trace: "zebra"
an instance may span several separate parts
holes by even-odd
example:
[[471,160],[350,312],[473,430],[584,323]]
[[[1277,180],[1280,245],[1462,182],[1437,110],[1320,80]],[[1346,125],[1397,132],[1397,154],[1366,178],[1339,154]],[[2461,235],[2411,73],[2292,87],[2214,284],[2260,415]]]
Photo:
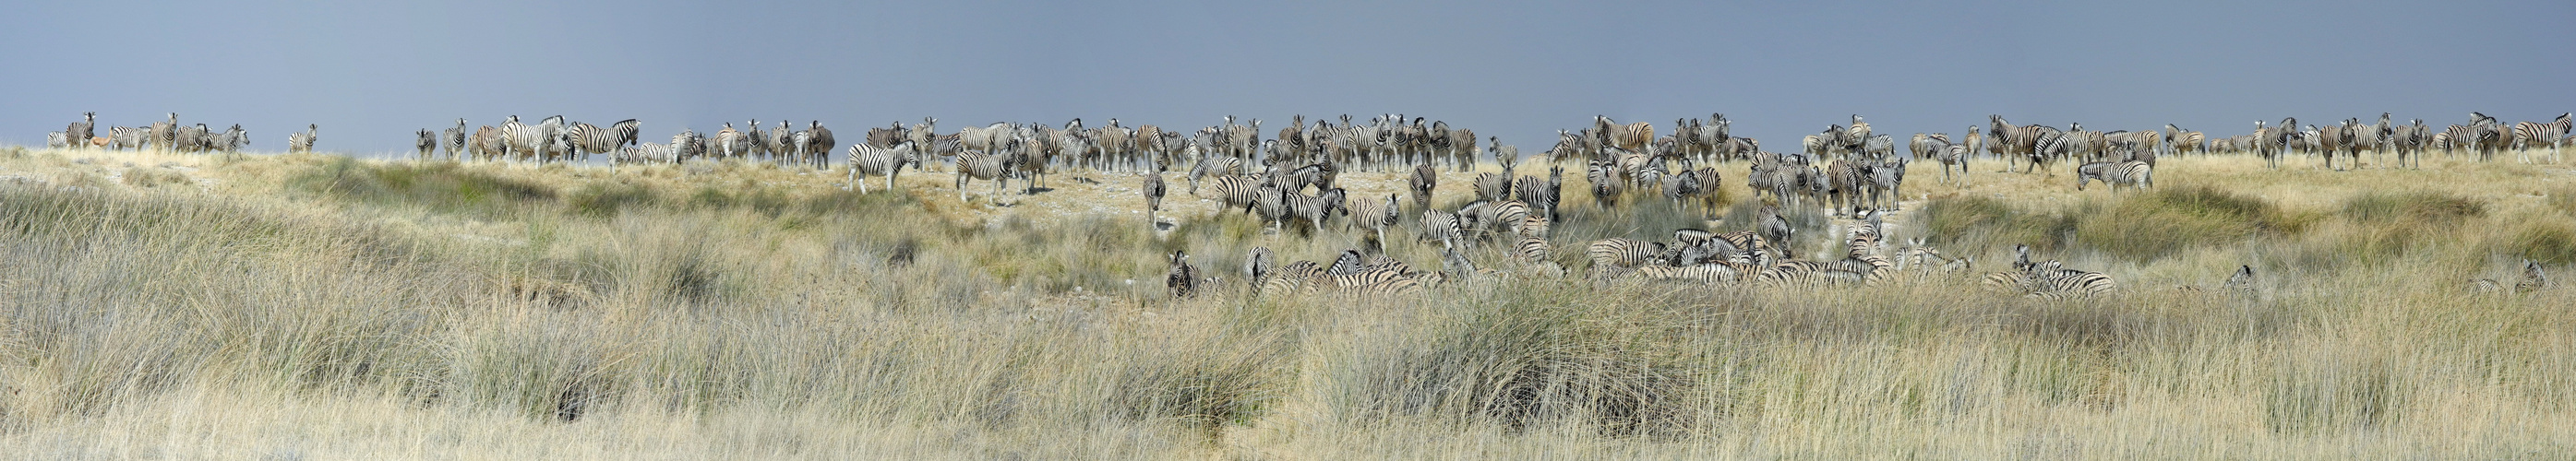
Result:
[[1514,200],[1528,204],[1536,214],[1543,215],[1552,221],[1560,218],[1557,212],[1561,197],[1563,166],[1551,166],[1548,178],[1542,179],[1535,176],[1524,176],[1517,178],[1511,188]]
[[1369,200],[1353,201],[1348,203],[1344,211],[1348,218],[1345,229],[1365,228],[1373,232],[1377,243],[1382,250],[1385,240],[1385,228],[1397,224],[1399,217],[1399,206],[1396,194],[1388,194],[1384,201]]
[[[1759,238],[1767,242],[1770,247],[1779,251],[1784,258],[1794,257],[1793,252],[1789,251],[1796,230],[1779,214],[1779,209],[1776,205],[1766,204],[1757,213],[1757,222],[1754,230]],[[1751,248],[1750,242],[1743,247]]]
[[1434,209],[1428,209],[1423,211],[1418,222],[1423,240],[1440,242],[1444,248],[1454,248],[1459,240],[1463,238],[1463,225],[1459,215]]
[[[563,119],[561,115],[547,117],[535,125],[525,125],[514,115],[503,123],[500,134],[503,142],[503,156],[523,161],[533,160],[544,161],[544,151],[549,148],[548,144],[558,137],[563,129]],[[739,151],[739,133],[732,131],[731,125],[728,121],[725,133],[733,133],[726,142],[738,143],[728,145],[724,151],[729,155]]]
[[796,133],[790,126],[790,122],[782,117],[775,127],[770,129],[761,139],[764,148],[775,162],[797,162],[801,159],[803,144],[797,141]]
[[619,147],[637,144],[639,125],[636,119],[626,119],[603,128],[586,123],[573,123],[568,132],[580,154],[585,156],[590,154],[615,152]]
[[906,142],[891,148],[882,148],[868,144],[855,144],[850,146],[847,156],[849,185],[855,187],[863,194],[868,192],[864,185],[865,177],[881,174],[886,176],[886,190],[894,190],[897,173],[906,164],[919,162],[919,155],[912,143]]
[[1616,164],[1616,160],[1603,159],[1590,161],[1587,165],[1586,178],[1590,185],[1593,197],[1598,205],[1605,210],[1613,208],[1627,185],[1624,179],[1619,177],[1623,174]]
[[1220,211],[1242,208],[1249,214],[1263,194],[1264,190],[1270,183],[1258,175],[1226,175],[1215,178],[1210,190],[1220,201]]
[[[1196,197],[1202,178],[1215,177],[1221,178],[1237,174],[1240,168],[1239,160],[1232,157],[1220,155],[1200,155],[1196,163],[1187,176],[1191,194]],[[1195,141],[1191,141],[1184,147],[1184,151],[1195,154],[1200,152],[1200,147]]]
[[438,144],[437,134],[427,129],[421,129],[416,132],[417,137],[416,144],[416,155],[418,160],[424,162],[431,160],[439,143]]
[[1427,164],[1417,164],[1407,179],[1408,190],[1411,194],[1413,204],[1418,209],[1427,209],[1431,204],[1438,180],[1436,168]]
[[164,152],[175,151],[174,144],[178,126],[175,113],[167,113],[167,121],[153,122],[147,130],[146,141],[154,150]]
[[[499,130],[492,126],[486,125],[480,127],[469,137],[468,146],[472,153],[472,160],[490,161],[498,157],[504,149]],[[675,146],[680,144],[679,138],[675,137],[674,142]]]
[[135,127],[113,126],[108,130],[111,149],[121,151],[130,147],[139,150],[143,147],[146,140],[145,128]]
[[308,131],[290,134],[288,152],[311,152],[312,149],[317,139],[318,129],[318,124],[308,124]]
[[95,120],[95,112],[84,112],[82,120],[68,124],[65,133],[66,143],[69,147],[76,148],[90,144],[92,138],[96,137],[94,132]]
[[2098,180],[2110,185],[2114,193],[2121,184],[2127,184],[2135,188],[2143,188],[2152,186],[2152,167],[2143,162],[2135,161],[2121,161],[2119,162],[2095,162],[2082,165],[2077,168],[2078,183],[2077,190],[2084,190],[2088,182]]
[[1166,185],[1163,177],[1166,167],[1162,162],[1157,161],[1152,164],[1152,170],[1146,174],[1139,189],[1146,201],[1149,226],[1160,226],[1157,216],[1163,198],[1166,194]]
[[1477,201],[1489,201],[1506,200],[1512,197],[1511,189],[1512,181],[1508,173],[1501,174],[1491,173],[1479,173],[1474,180],[1474,190]]
[[1176,250],[1169,257],[1170,268],[1167,273],[1166,284],[1173,298],[1178,299],[1195,297],[1200,290],[1202,273],[1198,267],[1188,262],[1188,256],[1184,251]]
[[2558,161],[2560,152],[2571,130],[2571,113],[2563,113],[2551,122],[2546,123],[2534,122],[2519,122],[2512,129],[2512,148],[2518,151],[2518,160],[2524,163],[2532,162],[2527,150],[2538,143],[2547,143],[2550,147],[2550,160],[2553,164]]
[[[2222,293],[2234,297],[2250,299],[2257,293],[2252,285],[2254,281],[2254,272],[2249,265],[2240,265],[2240,269],[2232,273],[2217,289]],[[2203,291],[2200,287],[2191,285],[2180,285],[2175,288],[2181,292],[2197,294]]]
[[236,153],[241,147],[249,144],[251,139],[239,124],[233,124],[223,133],[210,136],[212,140],[208,144],[208,148],[225,153]]
[[466,128],[466,122],[465,118],[458,118],[455,126],[442,131],[439,139],[446,149],[446,156],[448,160],[456,160],[466,157],[465,152],[468,132]]
[[1666,245],[1662,243],[1616,237],[1591,241],[1586,247],[1586,257],[1592,264],[1591,275],[1596,279],[1623,275],[1627,270],[1646,265],[1660,265],[1666,252]]
[[[1950,172],[1952,166],[1956,166],[1959,172],[1958,183],[1964,186],[1969,184],[1969,175],[1967,161],[1974,148],[1958,144],[1950,144],[1943,147],[1939,153],[1935,154],[1936,159],[1941,164],[1942,184],[1951,183]],[[1972,134],[1969,139],[1976,139]]]
[[[993,195],[997,201],[1009,178],[1026,174],[1017,170],[1025,155],[1009,149],[991,151],[962,151],[957,157],[958,165],[955,180],[955,186],[959,191],[959,201],[965,201],[967,197],[965,187],[973,180],[990,180],[995,184]],[[893,176],[889,174],[889,188]]]
[[2059,262],[2054,260],[2034,263],[2029,262],[2027,245],[2016,245],[2017,259],[2014,272],[1991,274],[1987,277],[1987,286],[2016,291],[2028,297],[2047,299],[2083,298],[2105,294],[2117,289],[2118,285],[2114,279],[2103,273],[2063,268]]
[[[797,148],[801,156],[808,157],[802,160],[816,168],[827,168],[828,162],[828,155],[837,144],[832,131],[820,124],[818,120],[809,120],[809,127],[797,133]],[[917,164],[917,159],[909,162]]]
[[1285,217],[1305,222],[1310,230],[1319,230],[1324,228],[1332,215],[1344,210],[1346,192],[1338,187],[1322,191],[1316,195],[1308,195],[1293,191],[1283,191],[1281,197]]
[[[1867,184],[1863,186],[1874,209],[1890,211],[1901,211],[1901,186],[1908,160],[1903,158],[1896,158],[1881,164],[1872,166],[1867,169]],[[1882,201],[1881,193],[1887,195]]]

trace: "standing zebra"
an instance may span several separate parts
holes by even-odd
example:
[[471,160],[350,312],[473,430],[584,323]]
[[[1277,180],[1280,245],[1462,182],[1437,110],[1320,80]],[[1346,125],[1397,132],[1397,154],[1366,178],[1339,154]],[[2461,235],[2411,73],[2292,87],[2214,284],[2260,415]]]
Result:
[[1446,248],[1455,248],[1457,242],[1463,238],[1463,226],[1458,215],[1434,209],[1423,210],[1419,223],[1421,234],[1425,240],[1438,241]]
[[847,158],[849,171],[848,178],[850,187],[855,187],[862,193],[867,193],[864,183],[866,177],[881,174],[886,176],[886,190],[893,190],[897,174],[905,164],[919,162],[919,156],[914,145],[907,142],[891,148],[883,148],[868,144],[855,144],[850,146]]
[[146,132],[144,128],[136,127],[115,126],[108,129],[111,149],[121,151],[130,147],[139,150],[145,146],[146,138]]
[[432,159],[439,143],[437,138],[437,134],[428,129],[421,129],[416,132],[417,137],[415,145],[417,161],[426,162]]
[[1417,209],[1427,209],[1431,206],[1433,195],[1438,180],[1436,168],[1425,162],[1416,166],[1408,177],[1408,190],[1412,195],[1412,201]]
[[2110,185],[2115,193],[2120,185],[2127,184],[2138,190],[2152,185],[2152,167],[2144,162],[2136,161],[2122,161],[2118,162],[2094,162],[2078,166],[2078,191],[2084,190],[2089,181],[2098,180]]
[[147,142],[157,151],[167,152],[174,151],[175,136],[178,126],[175,113],[167,113],[168,119],[165,121],[152,123],[147,131]]
[[455,126],[443,131],[441,138],[446,146],[446,156],[450,161],[465,158],[464,152],[467,140],[467,133],[465,119],[459,118]]
[[307,132],[294,133],[290,135],[288,142],[288,152],[311,152],[314,145],[317,139],[318,129],[318,124],[309,124]]
[[[1794,258],[1794,252],[1788,250],[1793,247],[1794,229],[1780,214],[1777,206],[1765,204],[1757,214],[1758,220],[1754,230],[1757,236],[1773,248],[1779,250],[1782,258]],[[1749,249],[1752,245],[1744,245]]]
[[66,142],[72,148],[89,145],[91,139],[95,137],[94,127],[95,123],[95,112],[85,112],[82,120],[68,124],[65,132]]
[[637,119],[625,119],[605,128],[585,123],[572,123],[569,133],[579,154],[585,156],[596,153],[613,153],[621,147],[636,144],[639,128]]
[[1510,189],[1514,199],[1527,204],[1534,210],[1534,214],[1542,215],[1551,220],[1558,219],[1557,209],[1561,198],[1562,174],[1563,166],[1551,166],[1548,177],[1544,179],[1533,176],[1524,176],[1514,179],[1514,183]]
[[1158,228],[1159,224],[1157,216],[1163,198],[1166,194],[1166,184],[1162,174],[1167,170],[1166,165],[1160,162],[1155,162],[1152,166],[1152,170],[1146,174],[1140,189],[1146,201],[1148,216],[1149,229]]
[[[994,198],[997,202],[1010,177],[1024,174],[1016,171],[1023,161],[1021,153],[1008,149],[987,152],[979,151],[963,151],[957,156],[958,167],[956,173],[955,186],[959,191],[959,201],[965,201],[967,197],[965,188],[971,180],[989,180],[995,183]],[[889,183],[891,188],[892,174],[889,174]]]
[[2550,145],[2550,163],[2558,162],[2561,149],[2571,130],[2571,113],[2564,113],[2549,123],[2529,122],[2520,122],[2513,127],[2513,148],[2518,151],[2518,159],[2528,164],[2531,160],[2527,150],[2533,146],[2544,143]]
[[1346,210],[1349,220],[1345,228],[1363,227],[1373,232],[1376,243],[1382,251],[1385,244],[1385,228],[1397,224],[1399,207],[1396,194],[1388,194],[1384,201],[1370,200],[1355,201],[1348,204]]
[[806,161],[815,168],[828,168],[828,155],[837,144],[832,131],[821,125],[818,120],[810,120],[809,128],[799,133],[799,143],[798,150],[805,156],[809,157]]

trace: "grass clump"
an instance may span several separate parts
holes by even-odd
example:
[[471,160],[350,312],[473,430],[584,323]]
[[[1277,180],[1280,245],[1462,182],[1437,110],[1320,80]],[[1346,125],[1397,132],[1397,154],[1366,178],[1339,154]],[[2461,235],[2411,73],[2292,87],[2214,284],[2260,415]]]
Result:
[[314,168],[297,173],[285,181],[287,188],[347,202],[393,207],[407,206],[424,208],[437,212],[460,213],[470,212],[493,216],[533,203],[551,202],[558,194],[554,187],[532,181],[509,178],[455,163],[369,163],[346,157],[332,157]]
[[1999,249],[2008,249],[2017,244],[2027,244],[2040,251],[2056,251],[2064,246],[2065,237],[2076,229],[2076,221],[2063,215],[2022,210],[2000,200],[1983,197],[1938,198],[1923,206],[1916,218],[1931,242],[1972,252],[1987,252]]
[[2189,249],[2240,242],[2259,233],[2294,231],[2302,225],[2272,204],[2259,199],[2203,186],[2159,189],[2143,194],[2135,194],[2108,205],[2091,205],[2077,212],[2072,237],[2077,244],[2125,258],[2149,262]]

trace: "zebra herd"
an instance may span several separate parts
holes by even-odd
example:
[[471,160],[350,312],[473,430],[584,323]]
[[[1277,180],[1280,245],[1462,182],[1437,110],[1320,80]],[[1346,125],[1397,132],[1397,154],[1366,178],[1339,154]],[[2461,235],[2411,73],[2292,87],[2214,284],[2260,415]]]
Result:
[[[2509,126],[2483,113],[2472,112],[2467,123],[2451,125],[2437,131],[2418,118],[2403,124],[2393,124],[2389,113],[2380,114],[2375,123],[2362,123],[2359,118],[2347,118],[2339,124],[2301,126],[2294,116],[2273,124],[2258,120],[2252,134],[2205,140],[2205,146],[2196,142],[2190,146],[2214,153],[2252,153],[2262,157],[2275,168],[2279,160],[2296,155],[2314,154],[2323,158],[2325,167],[2332,168],[2335,157],[2346,157],[2348,166],[2359,163],[2361,151],[2372,151],[2375,164],[2390,154],[2398,155],[2397,165],[2420,168],[2421,156],[2438,149],[2448,158],[2467,152],[2475,153],[2480,161],[2491,161],[2499,151],[2516,150],[2518,163],[2557,163],[2562,148],[2576,141],[2570,134],[2570,115],[2565,113],[2548,122],[2521,122]],[[2549,148],[2547,159],[2531,158],[2532,150],[2545,146]],[[2194,141],[2202,141],[2197,133],[2191,133]]]
[[227,130],[217,131],[203,123],[180,125],[176,113],[168,113],[168,118],[142,127],[112,126],[106,129],[107,136],[95,136],[95,112],[84,113],[81,120],[70,124],[65,131],[49,132],[47,136],[47,147],[56,149],[85,148],[191,153],[208,152],[235,153],[252,142],[240,124],[233,124]]

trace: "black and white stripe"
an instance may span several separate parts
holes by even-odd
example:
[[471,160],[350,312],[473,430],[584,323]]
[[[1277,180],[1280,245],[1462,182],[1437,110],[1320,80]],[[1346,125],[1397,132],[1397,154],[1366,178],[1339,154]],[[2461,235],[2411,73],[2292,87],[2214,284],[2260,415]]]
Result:
[[2097,162],[2084,164],[2077,168],[2078,183],[2077,190],[2084,190],[2088,182],[2097,180],[2109,184],[2114,192],[2122,185],[2128,185],[2134,188],[2144,188],[2152,186],[2152,167],[2141,161],[2122,161],[2118,162]]
[[[905,142],[891,148],[883,148],[867,144],[855,144],[850,146],[847,156],[849,185],[864,193],[868,192],[864,184],[866,177],[883,174],[886,178],[886,190],[893,190],[897,174],[905,164],[919,162],[919,156],[911,143]],[[964,178],[960,177],[961,191]]]

